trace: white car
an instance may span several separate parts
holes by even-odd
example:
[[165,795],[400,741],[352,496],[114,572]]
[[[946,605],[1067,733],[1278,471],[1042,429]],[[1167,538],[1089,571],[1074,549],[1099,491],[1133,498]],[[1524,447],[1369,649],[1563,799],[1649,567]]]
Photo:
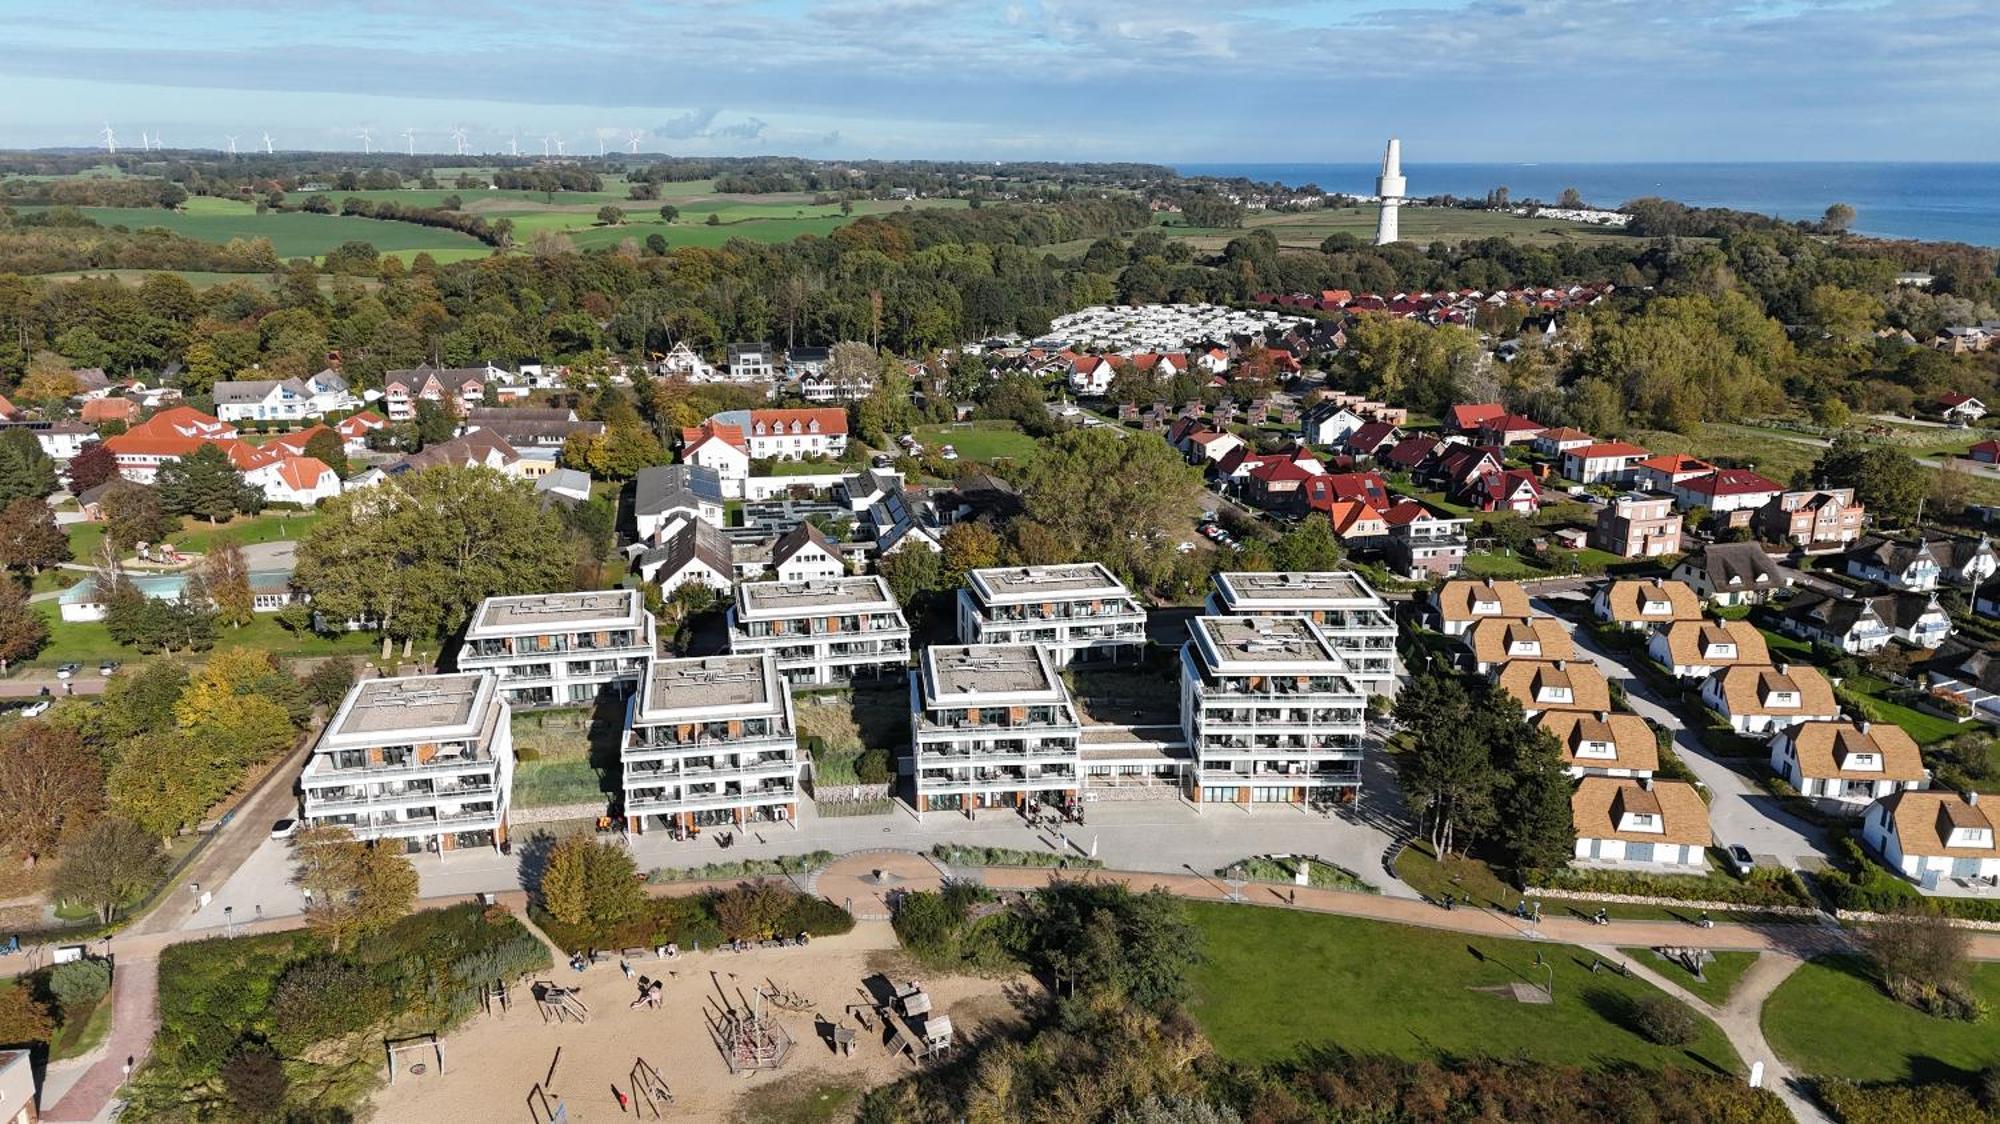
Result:
[[52,700],[43,699],[29,705],[20,712],[24,718],[36,718],[46,713],[52,706]]
[[288,817],[275,822],[270,833],[270,837],[275,840],[283,840],[288,839],[297,834],[300,829],[300,824],[297,819]]
[[940,454],[942,458],[947,461],[954,461],[959,459],[959,455],[953,446],[949,445],[940,446]]

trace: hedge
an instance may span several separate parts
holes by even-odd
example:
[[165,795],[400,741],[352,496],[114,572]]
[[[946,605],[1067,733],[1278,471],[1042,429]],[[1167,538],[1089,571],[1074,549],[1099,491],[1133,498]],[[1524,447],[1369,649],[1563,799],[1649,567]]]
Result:
[[709,863],[699,867],[657,868],[648,873],[647,882],[655,884],[667,884],[692,881],[714,881],[807,873],[828,865],[837,857],[832,851],[817,850],[800,855],[779,857],[774,859],[749,859],[737,861]]
[[553,942],[565,950],[634,948],[652,948],[673,942],[685,949],[713,948],[731,936],[724,921],[729,912],[726,896],[758,895],[775,908],[753,931],[742,934],[749,940],[805,933],[816,937],[838,935],[852,930],[854,918],[844,909],[816,895],[802,893],[778,884],[745,882],[728,890],[711,890],[697,895],[647,898],[636,915],[613,922],[589,922],[570,926],[537,908],[533,918]]
[[1797,875],[1790,871],[1759,867],[1746,880],[1715,872],[1699,877],[1688,875],[1657,875],[1630,871],[1570,869],[1551,873],[1537,879],[1539,888],[1587,893],[1644,896],[1686,901],[1711,901],[1751,907],[1766,906],[1813,906],[1813,901]]
[[938,844],[931,849],[930,855],[949,866],[964,867],[1006,866],[1044,868],[1066,867],[1070,868],[1099,869],[1104,865],[1100,860],[1073,854],[951,844]]
[[1836,909],[1853,912],[1890,913],[1906,911],[1916,905],[1956,919],[2000,923],[2000,900],[1990,899],[1924,895],[1914,885],[1868,854],[1851,835],[1839,840],[1836,851],[1844,869],[1823,871],[1816,875],[1821,889]]
[[1977,1121],[1996,1119],[1996,1114],[1983,1107],[1970,1091],[1956,1084],[1886,1085],[1862,1085],[1836,1077],[1817,1080],[1815,1092],[1842,1124],[1972,1124]]

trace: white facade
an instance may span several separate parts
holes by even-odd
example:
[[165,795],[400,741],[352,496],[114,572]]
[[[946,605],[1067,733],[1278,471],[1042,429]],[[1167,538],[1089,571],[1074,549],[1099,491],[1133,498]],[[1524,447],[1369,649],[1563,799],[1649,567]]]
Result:
[[754,582],[741,585],[727,617],[730,651],[736,654],[771,653],[787,683],[821,685],[903,674],[909,662],[911,629],[884,578],[870,576],[799,582]]
[[1000,567],[970,571],[957,599],[958,639],[965,644],[1033,644],[1046,649],[1059,667],[1078,662],[1111,661],[1140,654],[1146,641],[1146,615],[1127,589],[1103,565],[1093,562],[1034,567]]
[[625,810],[629,830],[643,832],[648,825],[662,825],[680,833],[706,826],[796,822],[799,793],[799,758],[791,697],[770,654],[653,660],[628,709],[628,730],[622,754]]
[[503,699],[514,708],[590,705],[610,685],[636,683],[644,671],[645,660],[655,652],[655,620],[645,609],[638,589],[543,594],[487,598],[476,611],[456,660],[459,671],[490,671],[496,676]]
[[1180,685],[1183,732],[1195,759],[1187,796],[1196,803],[1272,803],[1317,804],[1354,799],[1360,788],[1367,697],[1346,671],[1346,665],[1319,627],[1301,616],[1200,616],[1188,622],[1193,637],[1182,647]]
[[1863,818],[1863,843],[1882,857],[1886,864],[1930,890],[1947,889],[1955,882],[1989,886],[2000,879],[2000,854],[1991,813],[1979,801],[1978,793],[1900,792],[1870,805]]
[[494,675],[467,673],[367,680],[353,687],[327,724],[300,779],[304,820],[311,826],[345,826],[361,840],[396,840],[409,850],[450,850],[504,843],[514,758],[508,705],[500,697]]
[[1081,724],[1067,689],[1045,649],[1025,644],[956,646],[934,645],[925,649],[918,674],[911,676],[910,695],[917,812],[970,811],[991,807],[1018,808],[1030,800],[1061,803],[1077,800],[1081,781]]
[[1346,571],[1297,572],[1218,572],[1213,579],[1214,586],[1204,610],[1211,615],[1301,615],[1315,623],[1345,663],[1347,673],[1366,693],[1392,696],[1397,692],[1399,668],[1396,652],[1397,626],[1387,602],[1358,574]]

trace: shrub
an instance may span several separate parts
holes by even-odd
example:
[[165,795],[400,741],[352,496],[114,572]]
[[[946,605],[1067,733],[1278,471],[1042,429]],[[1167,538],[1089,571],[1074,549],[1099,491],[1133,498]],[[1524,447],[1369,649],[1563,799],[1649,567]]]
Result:
[[608,926],[635,916],[642,906],[643,894],[638,885],[636,868],[629,853],[615,844],[596,840],[586,835],[571,835],[556,843],[539,885],[544,908],[565,924]]
[[803,932],[815,937],[840,935],[852,931],[855,922],[852,915],[844,908],[816,895],[795,894],[779,925],[780,935],[792,935]]
[[959,927],[966,919],[966,909],[941,893],[920,891],[905,894],[897,901],[892,920],[892,926],[902,944],[913,952],[933,956],[942,955],[950,949]]
[[1892,1085],[1861,1085],[1842,1079],[1820,1079],[1815,1091],[1843,1124],[1966,1124],[1986,1117],[1979,1104],[1963,1087],[1952,1084]]
[[246,1121],[278,1119],[283,1108],[288,1084],[281,1060],[269,1047],[245,1042],[221,1067],[220,1076],[230,1099]]
[[1797,874],[1781,869],[1759,867],[1743,880],[1719,872],[1700,877],[1607,870],[1570,870],[1550,873],[1537,879],[1539,888],[1598,894],[1646,896],[1683,901],[1715,901],[1748,907],[1805,906],[1812,902]]
[[939,844],[931,849],[930,854],[948,865],[965,867],[1010,866],[1042,868],[1065,867],[1091,869],[1101,868],[1103,864],[1100,860],[1054,852],[1027,851],[1008,848]]
[[1665,995],[1647,997],[1634,1003],[1631,1015],[1635,1029],[1652,1042],[1666,1046],[1686,1045],[1697,1037],[1701,1027],[1700,1017],[1685,1004]]
[[17,980],[10,984],[0,984],[0,1043],[23,1045],[48,1041],[55,1028],[55,1020],[49,1008],[35,996],[24,982]]
[[56,966],[52,971],[49,980],[49,990],[56,1000],[57,1007],[65,1021],[95,1005],[109,990],[111,982],[111,968],[109,963],[101,959],[85,958]]
[[354,964],[328,956],[311,959],[290,967],[278,981],[270,998],[273,1042],[288,1055],[298,1056],[318,1042],[340,1038],[374,1024],[387,1013],[388,995],[364,970]]
[[892,780],[892,762],[890,753],[886,748],[872,747],[862,752],[854,761],[854,768],[857,784],[872,785],[888,783]]

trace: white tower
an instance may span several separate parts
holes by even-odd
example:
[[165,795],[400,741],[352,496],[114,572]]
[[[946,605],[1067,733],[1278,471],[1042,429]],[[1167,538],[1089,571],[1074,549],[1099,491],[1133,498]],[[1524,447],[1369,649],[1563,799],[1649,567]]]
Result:
[[1376,180],[1376,193],[1380,201],[1378,224],[1375,240],[1375,245],[1387,245],[1400,240],[1398,212],[1405,195],[1406,181],[1400,166],[1400,139],[1392,138],[1388,141],[1381,173]]

